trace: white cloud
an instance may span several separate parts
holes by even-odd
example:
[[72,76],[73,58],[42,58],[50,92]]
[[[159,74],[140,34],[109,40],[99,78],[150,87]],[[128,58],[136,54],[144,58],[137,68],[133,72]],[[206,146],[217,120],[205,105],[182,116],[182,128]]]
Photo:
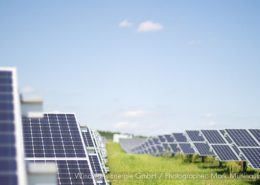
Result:
[[132,27],[133,23],[132,23],[127,20],[124,20],[120,22],[118,26],[121,28],[128,28]]
[[149,21],[147,21],[140,23],[137,29],[138,32],[153,32],[160,31],[164,28],[163,27],[161,24],[153,22],[148,20]]
[[200,45],[201,44],[201,40],[190,40],[188,43],[188,45],[192,46],[196,45]]
[[130,118],[142,117],[146,115],[148,112],[141,110],[133,110],[131,111],[127,111],[123,113],[124,116]]

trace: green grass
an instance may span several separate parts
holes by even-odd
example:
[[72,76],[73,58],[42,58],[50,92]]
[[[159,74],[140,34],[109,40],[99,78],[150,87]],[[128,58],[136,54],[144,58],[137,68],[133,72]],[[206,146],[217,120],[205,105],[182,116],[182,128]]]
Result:
[[[240,179],[231,179],[227,173],[224,173],[224,169],[220,169],[216,167],[214,163],[205,165],[201,163],[188,163],[183,161],[182,157],[155,157],[147,155],[137,155],[127,154],[121,149],[120,145],[115,143],[110,142],[107,144],[108,156],[108,165],[110,169],[110,174],[107,175],[113,185],[176,185],[220,185],[241,185],[260,184],[259,182],[247,181]],[[175,178],[177,174],[182,175],[203,175],[199,178]],[[211,175],[219,174],[223,174],[227,176],[227,180],[223,176],[213,180]],[[170,176],[173,179],[169,179]],[[151,176],[144,176],[149,175]]]

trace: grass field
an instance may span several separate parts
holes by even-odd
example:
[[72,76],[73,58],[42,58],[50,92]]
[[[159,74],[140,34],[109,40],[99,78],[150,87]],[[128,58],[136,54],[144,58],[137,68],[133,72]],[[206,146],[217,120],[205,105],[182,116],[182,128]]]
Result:
[[[133,155],[127,154],[121,149],[120,145],[115,143],[110,142],[107,144],[108,156],[108,165],[110,169],[110,174],[107,175],[113,185],[220,185],[255,185],[260,184],[260,181],[246,179],[236,178],[230,178],[229,174],[224,172],[225,168],[219,169],[214,163],[210,164],[194,163],[190,163],[184,162],[181,157],[155,157],[147,155]],[[253,176],[254,179],[257,176]]]

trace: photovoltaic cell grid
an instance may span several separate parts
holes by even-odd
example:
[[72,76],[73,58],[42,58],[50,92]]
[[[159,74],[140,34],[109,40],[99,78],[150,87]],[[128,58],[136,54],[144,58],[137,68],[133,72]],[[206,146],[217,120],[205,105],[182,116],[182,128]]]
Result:
[[163,143],[162,146],[163,146],[163,150],[167,152],[170,152],[171,151],[168,143]]
[[177,144],[175,144],[171,143],[170,146],[172,153],[175,154],[179,152],[179,149]]
[[196,150],[200,156],[212,156],[215,154],[210,150],[210,146],[206,143],[204,138],[201,134],[199,130],[186,130],[186,133],[191,142],[194,146]]
[[56,157],[86,157],[85,151],[82,142],[76,121],[74,114],[44,114],[44,118],[33,118],[23,117],[24,144],[25,145],[26,157],[30,158],[33,157],[43,157],[47,158]]
[[94,173],[97,174],[102,174],[101,164],[100,163],[97,156],[95,155],[89,155],[90,163],[92,167]]
[[194,130],[187,130],[186,133],[192,142],[201,142],[205,141],[203,137],[203,136],[200,135],[200,131]]
[[248,129],[250,130],[242,129],[226,129],[226,131],[228,134],[228,135],[232,140],[235,144],[235,145],[233,149],[237,152],[236,153],[242,154],[240,156],[242,160],[244,160],[248,161],[253,168],[260,169],[260,151],[259,142],[260,130],[258,129]]
[[259,145],[256,141],[250,134],[246,129],[226,129],[226,131],[231,138],[238,147],[258,147]]
[[226,142],[223,138],[219,131],[217,130],[203,130],[201,131],[204,136],[210,145],[211,144],[226,144]]
[[249,129],[249,130],[259,143],[260,143],[260,129]]
[[183,133],[173,133],[173,135],[176,141],[179,142],[187,142],[187,139]]
[[[88,159],[85,151],[84,144],[81,138],[79,127],[74,114],[44,114],[43,118],[33,118],[23,117],[24,142],[27,160],[37,159],[41,158],[47,162],[56,161],[58,168],[58,185],[71,185],[78,184],[76,185],[94,184],[90,167],[88,164]],[[83,178],[76,178],[75,174],[79,173],[83,175]],[[59,157],[59,160],[55,159]]]
[[89,147],[94,147],[94,145],[93,140],[91,136],[90,131],[88,128],[84,128],[87,130],[82,131],[83,138],[86,146]]
[[173,143],[175,140],[173,136],[169,134],[168,135],[164,135],[166,139],[167,142],[169,143]]
[[152,137],[152,140],[155,145],[159,145],[160,143],[159,139],[154,137],[153,139]]
[[258,147],[254,148],[240,148],[240,149],[246,158],[250,163],[252,167],[256,169],[260,169],[260,148]]
[[196,148],[199,153],[200,156],[212,156],[215,154],[210,150],[210,146],[206,143],[194,143],[195,148]]
[[194,154],[195,152],[190,143],[180,143],[179,146],[181,150],[184,154]]
[[166,142],[166,140],[164,136],[160,135],[158,137],[161,143],[162,141],[162,143]]
[[[18,174],[17,170],[19,165],[24,165],[22,161],[19,162],[17,159],[17,154],[16,137],[19,137],[15,133],[16,128],[16,124],[20,124],[15,122],[15,116],[17,116],[17,113],[15,113],[15,108],[14,95],[15,97],[14,88],[14,82],[14,70],[8,70],[0,69],[0,180],[1,184],[10,185],[24,184],[23,182],[19,182]],[[17,139],[22,139],[21,137]]]
[[240,160],[237,156],[233,151],[229,145],[211,145],[214,151],[218,157],[220,161],[238,161]]

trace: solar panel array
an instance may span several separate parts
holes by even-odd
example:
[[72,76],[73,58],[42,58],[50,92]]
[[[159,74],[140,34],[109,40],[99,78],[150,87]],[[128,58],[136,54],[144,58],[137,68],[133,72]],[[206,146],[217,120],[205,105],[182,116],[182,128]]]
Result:
[[[25,156],[26,161],[37,163],[46,163],[53,162],[57,164],[58,171],[57,176],[57,181],[59,185],[75,185],[91,184],[108,185],[105,174],[109,171],[105,165],[107,156],[104,142],[98,133],[88,128],[81,130],[74,114],[44,114],[42,118],[24,117],[22,125],[20,120],[19,99],[17,86],[15,69],[10,68],[6,69],[0,68],[0,180],[1,184],[10,185],[23,185],[27,184],[26,180],[24,158]],[[260,169],[260,129],[226,129],[222,130],[188,130],[183,133],[176,133],[156,136],[149,138],[139,145],[130,150],[134,153],[145,153],[153,155],[161,155],[168,153],[174,155],[178,153],[189,155],[197,153],[201,156],[215,156],[221,161],[247,161],[254,169]],[[94,149],[93,154],[90,149]]]
[[[251,167],[256,169],[260,169],[260,129],[227,129],[223,130],[188,130],[183,133],[176,133],[165,135],[161,135],[152,138],[158,138],[154,139],[148,138],[143,144],[132,149],[133,153],[147,153],[153,155],[161,155],[170,150],[172,154],[181,153],[188,155],[196,153],[201,156],[214,156],[220,161],[247,161]],[[158,147],[154,146],[159,145],[164,149],[160,152],[162,153],[158,152]]]
[[172,134],[175,139],[175,143],[177,144],[178,148],[179,149],[181,153],[188,155],[194,154],[195,152],[195,151],[190,142],[188,142],[188,138],[186,137],[184,133],[174,133]]
[[222,132],[218,130],[203,130],[200,132],[202,132],[206,140],[211,146],[215,154],[220,161],[237,161],[241,160],[234,150],[233,149],[229,142],[227,142],[225,138],[223,136],[223,130]]
[[15,69],[0,68],[0,180],[1,184],[8,185],[26,185],[25,167],[23,153],[22,130],[21,125],[18,95],[17,88],[16,74]]
[[[77,122],[74,114],[44,114],[42,118],[37,118],[23,117],[24,142],[26,154],[26,160],[31,161],[40,161],[51,162],[55,161],[57,165],[58,169],[58,185],[72,185],[76,184],[80,185],[89,184],[96,184],[95,182],[93,173],[83,140],[78,123]],[[83,174],[85,178],[77,178],[77,174]]]
[[237,153],[239,153],[241,159],[248,161],[248,162],[253,168],[260,169],[260,144],[259,139],[260,133],[260,129],[248,129],[250,130],[244,129],[227,129],[225,130],[224,131],[224,135],[228,136],[230,138],[231,142],[235,147],[233,148],[235,149]]
[[209,145],[206,141],[202,135],[202,133],[200,131],[196,130],[188,130],[187,129],[186,134],[189,139],[191,144],[192,143],[194,147],[194,148],[199,155],[202,156],[213,156],[214,154],[211,150]]

